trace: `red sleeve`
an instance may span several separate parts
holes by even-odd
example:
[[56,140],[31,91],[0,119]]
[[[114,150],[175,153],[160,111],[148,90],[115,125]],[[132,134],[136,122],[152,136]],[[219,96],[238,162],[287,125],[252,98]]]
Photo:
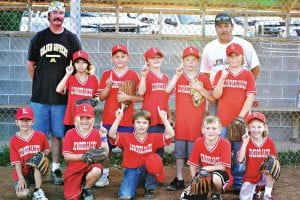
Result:
[[216,73],[213,83],[213,87],[212,85],[213,88],[216,87],[217,84],[221,76],[222,72],[222,70],[220,70]]
[[257,92],[255,79],[252,73],[250,71],[248,74],[248,78],[246,90],[247,94],[249,93],[253,93],[256,94]]
[[117,132],[116,139],[109,138],[110,143],[114,145],[119,147],[123,147],[123,134],[121,134]]
[[44,143],[43,150],[51,149],[50,148],[50,146],[47,138],[46,135],[42,133],[43,141],[44,139],[43,145]]
[[197,139],[194,144],[192,150],[190,154],[190,156],[187,162],[188,165],[191,165],[197,167],[201,164],[200,155],[200,153],[201,143],[199,139]]
[[212,89],[212,86],[210,81],[207,75],[202,74],[200,82],[201,81],[202,82],[205,89],[209,91],[213,90]]
[[107,70],[109,71],[105,71],[102,75],[99,85],[99,90],[104,90],[106,86],[106,81],[109,77],[112,72],[111,70]]
[[231,145],[229,141],[223,139],[222,141],[223,142],[219,144],[222,145],[220,159],[220,165],[221,165],[227,168],[231,168]]
[[22,161],[19,155],[18,150],[14,145],[16,141],[14,141],[14,138],[16,137],[13,137],[10,142],[10,159],[11,165],[15,165],[17,163],[21,163]]
[[70,130],[67,132],[65,137],[63,141],[62,153],[64,154],[65,153],[73,153],[72,144],[72,140],[71,136],[72,136],[71,128],[71,130]]
[[272,138],[268,138],[270,142],[270,154],[274,155],[278,157],[274,142]]

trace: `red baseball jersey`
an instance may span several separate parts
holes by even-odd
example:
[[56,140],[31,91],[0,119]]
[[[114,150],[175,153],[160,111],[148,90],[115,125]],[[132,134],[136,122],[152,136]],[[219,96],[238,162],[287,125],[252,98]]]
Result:
[[[112,75],[113,84],[108,97],[105,102],[104,108],[103,111],[102,120],[104,125],[112,125],[115,119],[115,112],[119,107],[119,103],[117,99],[118,89],[119,91],[119,86],[125,82],[127,80],[132,80],[136,82],[136,86],[138,86],[139,82],[139,78],[137,73],[131,69],[127,69],[127,71],[121,75],[120,75],[113,70],[108,70],[104,72],[103,73],[100,81],[99,88],[100,91],[105,89],[106,85],[106,81],[110,76],[111,73]],[[132,115],[134,111],[134,104],[130,104],[128,108],[124,111],[124,115],[122,120],[119,125],[122,126],[131,127],[133,126],[132,121]]]
[[[218,101],[218,116],[221,120],[222,126],[228,126],[239,114],[243,106],[248,94],[252,93],[256,95],[256,85],[255,80],[253,74],[245,69],[243,69],[237,74],[233,74],[229,68],[227,68],[229,73],[227,77],[224,82],[223,91],[222,95]],[[213,87],[216,87],[222,73],[222,70],[217,72],[215,77]]]
[[64,118],[64,124],[67,125],[74,125],[75,111],[75,104],[77,100],[85,98],[93,98],[98,89],[98,80],[96,76],[94,75],[89,75],[86,81],[85,82],[81,82],[75,75],[71,75],[73,76],[70,76],[66,84],[67,92],[68,90],[68,101]]
[[[44,133],[34,130],[27,139],[23,138],[20,134],[19,132],[11,138],[10,143],[10,157],[11,165],[20,164],[22,164],[22,172],[24,176],[28,175],[29,173],[30,167],[26,165],[25,166],[25,162],[38,152],[42,152],[45,150],[50,149],[48,141]],[[15,169],[13,169],[13,179],[14,181],[18,180],[18,176]]]
[[[176,114],[175,125],[176,123],[175,130],[175,139],[182,140],[195,141],[197,137],[202,137],[201,126],[204,117],[206,106],[206,101],[204,101],[200,107],[195,107],[193,104],[192,97],[191,97],[189,85],[191,80],[184,73],[178,80],[175,87],[175,98]],[[200,72],[196,77],[200,81],[202,82],[205,89],[211,91],[212,88],[208,76]]]
[[270,137],[264,137],[262,144],[258,145],[255,143],[250,139],[250,140],[246,148],[245,158],[246,164],[246,168],[243,181],[245,182],[249,182],[254,184],[258,183],[261,179],[261,173],[259,173],[259,168],[261,164],[268,155],[277,155],[275,145],[273,141]]
[[169,97],[169,96],[165,91],[166,86],[168,83],[168,77],[165,73],[160,77],[153,73],[153,72],[149,71],[146,78],[146,91],[144,95],[144,99],[142,107],[147,110],[151,113],[151,122],[150,126],[153,126],[159,124],[163,124],[163,123],[160,118],[157,108],[158,106],[163,110],[168,111],[169,107],[168,103]]
[[[102,165],[99,163],[95,163],[90,165],[82,161],[68,161],[68,163],[64,175],[64,194],[66,199],[79,199],[81,192],[82,182],[84,179],[86,174],[94,167],[102,169]],[[74,154],[82,154],[88,151],[93,148],[98,148],[101,146],[99,130],[93,129],[86,135],[82,135],[75,127],[67,132],[63,142],[63,147],[62,152],[63,154],[67,153]]]
[[194,144],[188,161],[187,162],[188,165],[196,166],[197,167],[201,166],[201,167],[217,165],[221,165],[225,167],[226,168],[225,170],[229,177],[229,184],[225,186],[228,188],[232,185],[233,181],[233,179],[231,173],[231,145],[229,141],[223,138],[219,137],[217,142],[213,148],[209,150],[205,144],[205,138],[203,137],[197,139]]
[[160,133],[154,133],[148,134],[148,132],[146,136],[143,140],[139,140],[136,134],[137,133],[121,133],[117,132],[117,138],[114,140],[110,138],[111,145],[112,144],[121,147],[123,150],[123,155],[122,166],[126,168],[136,168],[141,166],[144,165],[145,160],[146,156],[152,153],[156,152],[156,150],[170,144],[171,142],[171,138],[167,140],[165,140],[165,135]]
[[[62,153],[81,154],[82,154],[88,151],[93,148],[99,148],[101,145],[99,130],[95,129],[93,129],[86,135],[85,136],[80,134],[78,130],[75,127],[67,132],[65,137],[63,143]],[[68,161],[68,164],[66,170],[77,171],[81,169],[86,167],[88,164],[84,162],[80,161]]]

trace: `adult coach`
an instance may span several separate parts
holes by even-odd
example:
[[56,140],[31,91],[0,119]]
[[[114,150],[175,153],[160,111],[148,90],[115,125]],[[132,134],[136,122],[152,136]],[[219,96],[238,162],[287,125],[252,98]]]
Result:
[[52,165],[51,176],[51,180],[54,184],[59,185],[63,184],[62,174],[60,168],[60,158],[62,146],[62,139],[64,136],[65,128],[63,124],[63,119],[65,112],[67,100],[67,96],[56,93],[56,86],[63,77],[65,73],[65,67],[68,66],[74,52],[81,49],[81,45],[79,40],[76,35],[65,29],[63,26],[65,11],[64,3],[57,1],[53,1],[49,6],[48,15],[49,27],[35,34],[31,40],[28,52],[28,59],[27,66],[29,75],[33,82],[32,87],[31,107],[33,108],[36,118],[34,126],[34,129],[44,132],[48,135],[51,134]]
[[260,73],[260,65],[258,57],[254,48],[251,43],[241,38],[237,37],[232,34],[234,26],[232,22],[232,19],[230,15],[226,13],[221,13],[215,16],[215,28],[217,35],[217,39],[210,42],[205,46],[203,50],[200,71],[209,74],[211,82],[212,84],[214,79],[216,72],[225,68],[228,64],[226,53],[226,49],[229,44],[234,43],[241,45],[244,51],[244,67],[251,71],[256,80]]
[[[217,35],[217,39],[210,42],[204,47],[202,55],[202,60],[200,70],[202,72],[209,74],[211,83],[213,84],[214,78],[217,72],[218,71],[223,69],[228,66],[228,62],[226,53],[226,49],[230,43],[236,43],[240,45],[243,49],[244,53],[244,62],[243,66],[250,70],[254,76],[256,80],[260,73],[260,65],[258,57],[251,43],[241,38],[237,37],[232,34],[234,26],[233,27],[232,19],[230,15],[226,13],[219,13],[215,18],[215,28]],[[240,189],[244,172],[244,166],[239,164],[233,166],[232,173],[234,177],[234,182],[233,186],[237,191]],[[209,113],[216,116],[217,103],[213,104],[209,104]]]

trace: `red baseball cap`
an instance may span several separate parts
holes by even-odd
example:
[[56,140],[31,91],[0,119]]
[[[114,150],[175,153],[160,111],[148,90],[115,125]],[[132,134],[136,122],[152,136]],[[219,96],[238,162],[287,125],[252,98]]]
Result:
[[235,52],[234,53],[240,54],[238,55],[243,55],[244,53],[243,54],[243,49],[240,45],[236,43],[231,43],[233,44],[228,45],[226,49],[226,54],[228,57],[231,53]]
[[145,166],[148,173],[154,176],[157,181],[161,183],[163,182],[165,178],[165,174],[164,171],[162,158],[156,153],[151,153],[153,154],[148,155],[145,160]]
[[256,119],[261,121],[265,123],[266,123],[266,119],[264,114],[259,112],[254,112],[252,113],[246,117],[246,121],[248,124],[251,120]]
[[125,53],[126,54],[128,54],[128,50],[126,46],[122,44],[118,44],[114,46],[113,45],[112,51],[112,55],[114,55],[117,51],[121,51]]
[[34,119],[34,115],[33,111],[31,107],[22,107],[18,109],[16,114],[16,118],[17,120],[22,119],[29,119],[33,120]]
[[185,48],[183,52],[183,58],[184,58],[189,55],[193,55],[197,57],[198,58],[200,58],[200,54],[198,49],[195,47],[191,46],[186,48]]
[[89,61],[89,56],[87,52],[83,50],[80,50],[73,53],[73,59],[72,59],[74,63],[77,59],[79,59],[80,58],[85,60],[88,61]]
[[89,117],[92,118],[94,117],[94,109],[90,104],[84,103],[79,105],[76,108],[76,110],[75,115],[80,117],[83,116]]
[[149,49],[145,52],[144,57],[146,59],[153,58],[157,55],[161,57],[163,57],[163,53],[158,49],[154,47],[153,47]]

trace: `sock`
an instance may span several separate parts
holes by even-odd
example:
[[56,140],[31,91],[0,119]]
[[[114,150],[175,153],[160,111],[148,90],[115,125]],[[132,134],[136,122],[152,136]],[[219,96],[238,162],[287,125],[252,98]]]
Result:
[[268,195],[271,196],[272,188],[273,187],[265,187],[265,189],[264,196]]
[[60,169],[60,163],[52,163],[52,171],[53,173],[56,169]]

